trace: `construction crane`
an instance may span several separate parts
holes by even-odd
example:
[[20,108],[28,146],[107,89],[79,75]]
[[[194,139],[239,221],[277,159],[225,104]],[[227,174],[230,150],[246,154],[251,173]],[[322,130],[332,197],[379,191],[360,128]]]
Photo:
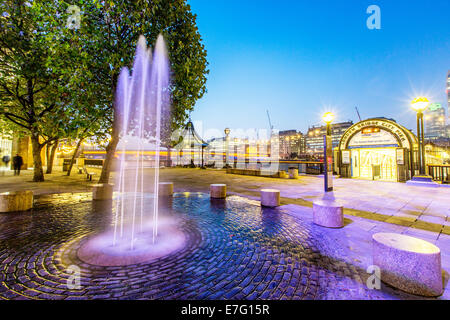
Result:
[[356,111],[360,122],[361,120],[362,122],[359,111],[358,110],[357,106],[355,106]]
[[273,129],[273,125],[272,125],[270,117],[269,112],[270,111],[266,110],[267,112],[268,122],[269,120],[270,133],[272,136]]

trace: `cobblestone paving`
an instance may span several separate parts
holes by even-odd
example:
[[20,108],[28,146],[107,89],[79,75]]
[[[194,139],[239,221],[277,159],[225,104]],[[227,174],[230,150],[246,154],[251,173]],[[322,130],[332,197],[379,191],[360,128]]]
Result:
[[[368,274],[352,265],[329,257],[330,252],[344,254],[326,234],[324,230],[285,213],[280,209],[261,209],[257,202],[236,196],[229,197],[226,201],[211,202],[208,195],[203,193],[176,193],[171,204],[172,213],[180,218],[180,228],[187,236],[187,245],[182,250],[152,262],[123,267],[102,267],[85,264],[76,257],[76,250],[86,236],[99,232],[111,226],[114,205],[109,202],[92,202],[89,193],[38,196],[35,201],[33,213],[0,214],[0,299],[406,299],[415,297],[383,286],[383,290],[369,290],[365,285]],[[70,276],[67,268],[76,264],[81,270],[81,289],[68,289],[67,280]]]

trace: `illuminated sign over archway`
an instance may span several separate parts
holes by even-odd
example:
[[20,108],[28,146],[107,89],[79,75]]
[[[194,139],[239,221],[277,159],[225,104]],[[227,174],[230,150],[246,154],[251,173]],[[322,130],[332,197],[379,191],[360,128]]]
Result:
[[351,148],[367,146],[368,147],[398,147],[410,149],[417,141],[414,134],[402,126],[391,120],[380,118],[375,118],[362,121],[351,126],[343,135],[338,146],[340,150]]

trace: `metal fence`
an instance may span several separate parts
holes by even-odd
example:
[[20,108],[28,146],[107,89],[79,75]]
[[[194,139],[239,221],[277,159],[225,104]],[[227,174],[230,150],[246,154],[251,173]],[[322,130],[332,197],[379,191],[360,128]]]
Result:
[[443,183],[450,183],[450,165],[428,165],[428,174],[432,177],[434,181],[440,181]]

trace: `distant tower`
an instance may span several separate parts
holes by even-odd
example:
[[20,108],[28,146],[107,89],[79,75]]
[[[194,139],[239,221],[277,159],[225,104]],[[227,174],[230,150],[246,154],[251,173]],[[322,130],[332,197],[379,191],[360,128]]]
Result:
[[448,113],[449,121],[448,122],[450,126],[450,71],[449,69],[447,76],[447,80],[446,91],[447,95],[448,109]]

